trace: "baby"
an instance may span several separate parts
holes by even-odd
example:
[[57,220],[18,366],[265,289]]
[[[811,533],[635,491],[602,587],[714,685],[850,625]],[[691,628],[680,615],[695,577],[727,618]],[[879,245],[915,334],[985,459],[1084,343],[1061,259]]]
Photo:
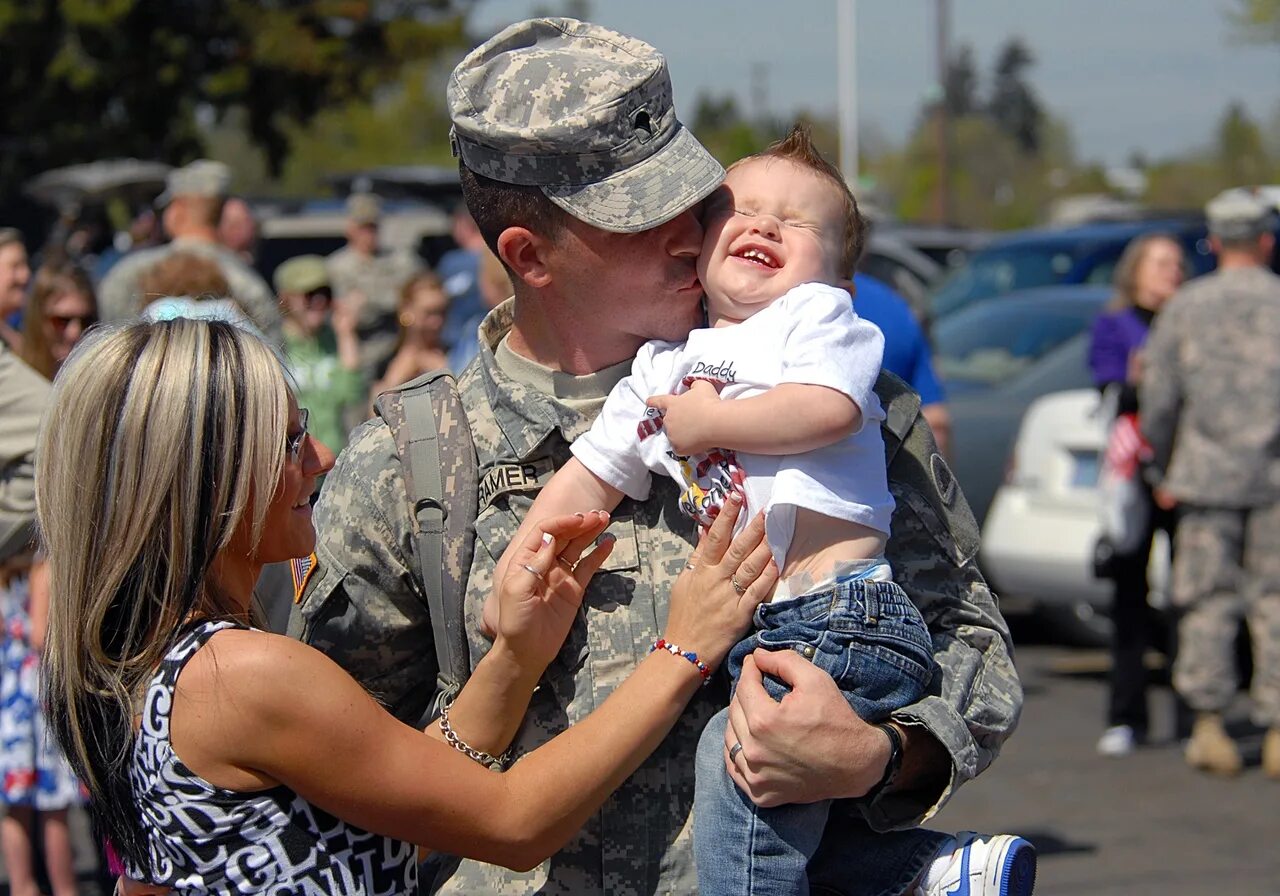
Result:
[[[732,492],[745,498],[744,521],[763,509],[770,549],[782,574],[775,595],[757,609],[755,631],[731,652],[728,666],[735,682],[744,658],[757,647],[798,650],[830,674],[859,716],[871,723],[886,722],[892,711],[920,700],[934,672],[932,639],[918,610],[892,578],[883,556],[893,509],[879,424],[885,415],[873,388],[881,367],[883,335],[853,312],[849,294],[833,285],[850,273],[861,250],[866,228],[852,195],[837,171],[814,150],[805,131],[796,128],[784,141],[730,166],[723,187],[708,200],[698,273],[705,291],[708,327],[692,331],[684,343],[653,341],[640,348],[630,375],[615,387],[590,431],[571,446],[574,456],[540,492],[512,543],[517,545],[534,520],[598,508],[613,510],[624,496],[645,500],[655,471],[682,483],[680,509],[706,527]],[[722,719],[708,725],[699,745],[693,841],[702,894],[808,892],[806,867],[821,838],[831,803],[758,808],[734,784],[726,771]],[[989,861],[1003,860],[1025,841],[1006,836]],[[765,681],[776,700],[787,691],[784,683]],[[882,725],[892,745],[900,739],[898,730]],[[941,850],[934,866],[950,867]]]

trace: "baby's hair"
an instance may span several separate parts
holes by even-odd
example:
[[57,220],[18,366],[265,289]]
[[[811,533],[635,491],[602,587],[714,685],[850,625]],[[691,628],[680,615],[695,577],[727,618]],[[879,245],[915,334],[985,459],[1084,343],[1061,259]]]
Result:
[[843,210],[843,244],[838,272],[841,277],[851,277],[855,267],[863,252],[866,240],[867,224],[859,210],[856,200],[839,170],[821,155],[812,142],[809,128],[805,125],[796,123],[786,137],[772,144],[762,151],[745,157],[732,164],[729,171],[751,160],[780,158],[809,169],[826,178],[836,187],[841,198]]

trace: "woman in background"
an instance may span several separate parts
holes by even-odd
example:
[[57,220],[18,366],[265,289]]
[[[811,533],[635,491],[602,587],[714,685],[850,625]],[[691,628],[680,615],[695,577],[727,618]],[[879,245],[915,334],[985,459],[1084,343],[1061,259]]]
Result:
[[33,287],[24,317],[22,358],[35,370],[51,380],[86,330],[98,321],[97,303],[90,277],[78,266],[69,261],[43,266],[36,274]]
[[[1104,312],[1094,322],[1088,360],[1095,384],[1104,395],[1104,403],[1116,416],[1138,412],[1137,388],[1142,376],[1142,349],[1153,321],[1163,304],[1178,290],[1184,278],[1184,252],[1175,238],[1162,234],[1151,234],[1132,239],[1118,262],[1113,276],[1114,296]],[[1156,507],[1149,487],[1142,481],[1143,494],[1149,509],[1149,523],[1135,550],[1112,557],[1108,572],[1113,581],[1111,666],[1107,726],[1096,746],[1099,754],[1116,757],[1128,755],[1146,739],[1149,721],[1144,654],[1150,643],[1151,624],[1147,573],[1154,532],[1161,528],[1172,536],[1173,514]]]
[[448,364],[442,338],[448,298],[437,275],[427,270],[413,276],[401,290],[397,310],[399,334],[395,349],[385,368],[377,377],[371,389],[370,405],[381,392],[407,382],[428,371],[443,369]]

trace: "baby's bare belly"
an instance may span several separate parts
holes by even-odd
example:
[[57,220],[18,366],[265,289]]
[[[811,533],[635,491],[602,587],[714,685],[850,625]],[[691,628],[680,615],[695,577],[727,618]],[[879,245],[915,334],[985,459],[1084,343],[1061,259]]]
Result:
[[791,595],[799,595],[808,590],[807,584],[830,581],[839,563],[851,561],[876,559],[882,556],[886,545],[886,538],[883,533],[861,524],[834,518],[803,508],[797,508],[794,532],[781,576],[787,582]]

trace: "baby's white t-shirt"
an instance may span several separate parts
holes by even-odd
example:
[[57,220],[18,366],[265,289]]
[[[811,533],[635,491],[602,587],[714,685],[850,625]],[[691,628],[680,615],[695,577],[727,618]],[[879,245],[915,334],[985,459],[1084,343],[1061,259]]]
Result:
[[[639,350],[630,374],[615,386],[590,431],[572,444],[573,453],[596,476],[636,500],[647,499],[654,471],[685,485],[680,508],[706,526],[732,490],[742,491],[747,503],[739,527],[764,508],[771,550],[781,570],[792,538],[797,507],[861,524],[888,535],[894,502],[888,490],[884,448],[879,425],[885,415],[874,389],[883,356],[882,331],[854,314],[849,293],[822,283],[802,283],[740,324],[693,330],[685,343],[650,341]],[[861,410],[863,423],[857,432],[831,445],[793,455],[763,455],[725,450],[692,457],[677,456],[661,428],[661,417],[644,403],[649,396],[684,392],[695,378],[719,383],[722,400],[751,397],[783,383],[818,384],[849,396]]]

